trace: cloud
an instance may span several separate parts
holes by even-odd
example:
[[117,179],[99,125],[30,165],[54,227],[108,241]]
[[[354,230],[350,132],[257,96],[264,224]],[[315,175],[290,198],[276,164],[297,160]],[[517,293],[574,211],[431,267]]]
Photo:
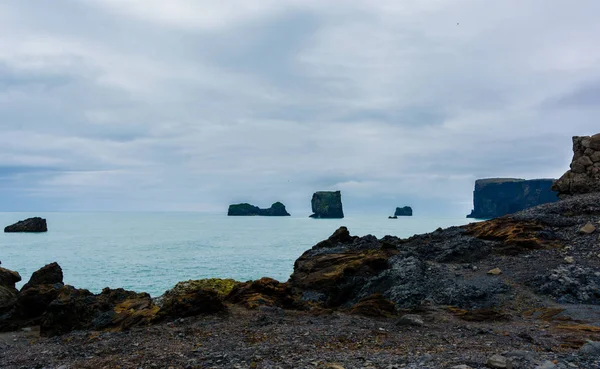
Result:
[[0,3],[0,33],[12,36],[0,38],[0,176],[3,180],[0,209],[87,210],[185,210],[224,211],[230,202],[247,201],[264,206],[282,200],[294,214],[308,213],[313,190],[342,189],[347,212],[384,212],[406,203],[430,213],[463,214],[469,210],[474,179],[488,176],[557,177],[568,168],[571,136],[596,133],[600,113],[594,104],[600,72],[600,52],[595,46],[600,27],[595,16],[600,10],[597,1],[583,0],[575,6],[559,0],[484,2],[474,0],[380,1],[374,3],[361,0],[320,2],[300,0],[232,1],[59,1],[51,3],[41,1]]

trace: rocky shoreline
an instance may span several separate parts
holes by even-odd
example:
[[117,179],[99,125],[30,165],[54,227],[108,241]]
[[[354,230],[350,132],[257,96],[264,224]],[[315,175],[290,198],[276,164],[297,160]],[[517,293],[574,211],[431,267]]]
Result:
[[[0,359],[8,368],[35,367],[148,367],[333,368],[450,368],[459,364],[474,368],[492,367],[541,368],[596,367],[600,361],[600,349],[587,341],[600,342],[600,193],[574,196],[556,203],[547,204],[509,216],[402,239],[394,237],[354,236],[344,227],[303,254],[294,264],[294,273],[285,284],[268,278],[243,283],[230,280],[184,281],[157,300],[146,294],[110,288],[97,295],[63,284],[58,264],[45,267],[8,302],[4,300],[0,328],[14,332],[2,334]],[[15,273],[5,271],[4,286],[15,282]],[[511,365],[488,363],[496,354]]]

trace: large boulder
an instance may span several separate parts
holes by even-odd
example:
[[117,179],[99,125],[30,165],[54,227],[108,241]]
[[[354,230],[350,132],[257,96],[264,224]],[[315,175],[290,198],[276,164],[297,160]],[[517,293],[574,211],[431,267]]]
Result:
[[413,215],[413,211],[411,207],[409,206],[405,206],[401,208],[399,207],[397,207],[394,214],[395,217],[400,216],[411,216]]
[[231,279],[206,279],[202,280],[192,280],[178,283],[155,301],[160,308],[160,315],[164,317],[176,318],[193,316],[201,314],[210,314],[223,312],[227,310],[223,300],[239,282]]
[[100,330],[109,329],[114,332],[128,329],[132,327],[151,324],[159,319],[158,313],[160,308],[154,304],[150,296],[146,293],[138,293],[121,289],[114,289],[104,288],[100,294],[96,295],[85,289],[77,289],[71,286],[65,286],[60,290],[56,299],[50,303],[42,317],[40,332],[42,336],[55,336],[75,330]]
[[16,304],[18,292],[14,285],[21,280],[19,273],[0,267],[0,316],[1,316],[12,310]]
[[20,221],[12,225],[5,227],[4,232],[8,233],[15,232],[31,232],[35,233],[42,232],[47,232],[47,223],[45,219],[38,217],[30,218]]
[[553,184],[552,189],[558,192],[560,199],[574,195],[595,192],[600,192],[600,133],[593,136],[577,136],[573,137],[573,151],[574,153],[570,168],[564,175]]
[[313,214],[309,217],[314,218],[344,218],[344,217],[341,199],[341,191],[320,191],[315,193],[314,192],[311,203]]
[[266,306],[284,308],[294,308],[298,307],[297,300],[293,294],[289,284],[280,282],[271,278],[264,278],[254,281],[249,281],[236,286],[227,297],[227,301],[243,306],[249,309],[254,309],[262,306]]
[[22,287],[22,291],[34,286],[47,284],[52,285],[57,283],[62,284],[63,282],[63,275],[62,268],[55,262],[48,264],[33,273],[29,281]]
[[276,202],[271,205],[271,207],[266,209],[262,209],[256,206],[247,203],[235,204],[230,205],[228,211],[228,216],[290,216],[285,207],[285,205],[280,202]]
[[557,193],[551,190],[553,179],[540,179],[528,180],[509,178],[491,178],[489,179],[481,179],[476,181],[473,196],[474,208],[467,218],[495,218],[516,212],[539,205],[558,201]]

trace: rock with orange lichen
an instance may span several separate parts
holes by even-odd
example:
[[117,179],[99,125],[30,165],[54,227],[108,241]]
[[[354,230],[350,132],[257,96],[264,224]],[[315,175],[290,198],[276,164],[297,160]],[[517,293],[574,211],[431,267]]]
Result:
[[367,316],[372,317],[390,317],[396,314],[395,307],[395,303],[383,297],[381,294],[377,293],[362,299],[356,304],[351,307],[348,311],[350,314],[357,315]]
[[280,283],[279,281],[269,278],[262,278],[258,280],[245,282],[235,286],[226,299],[226,301],[243,306],[249,309],[254,309],[260,306],[268,306],[284,308],[300,308],[301,306],[288,283]]

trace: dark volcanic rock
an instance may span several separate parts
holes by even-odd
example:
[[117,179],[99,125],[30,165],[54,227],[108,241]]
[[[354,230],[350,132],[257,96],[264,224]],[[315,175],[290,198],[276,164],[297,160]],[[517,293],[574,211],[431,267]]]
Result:
[[298,301],[293,295],[292,290],[288,283],[281,283],[275,279],[265,277],[258,280],[242,283],[236,286],[227,297],[227,301],[236,304],[241,305],[249,309],[254,309],[263,306],[267,306],[283,308],[294,308],[299,307]]
[[35,218],[30,218],[16,223],[12,225],[5,227],[4,232],[8,233],[13,232],[47,232],[47,223],[45,219],[38,217],[33,217]]
[[16,288],[15,289],[15,284],[21,280],[20,275],[16,272],[0,267],[0,316],[2,316],[6,313],[12,310],[15,305],[17,301],[17,296],[18,292]]
[[493,218],[517,212],[532,207],[539,205],[558,201],[557,193],[553,192],[551,188],[553,180],[549,179],[536,179],[532,180],[491,178],[476,180],[474,194],[474,208],[467,218]]
[[409,206],[405,206],[401,208],[399,207],[397,207],[394,214],[395,217],[400,216],[411,216],[413,215],[413,211],[411,207]]
[[321,191],[313,194],[311,203],[313,214],[309,217],[314,218],[342,218],[344,217],[341,199],[341,191]]
[[[223,302],[222,290],[230,291],[230,288],[239,283],[232,280],[200,280],[194,281],[180,282],[158,299],[158,304],[161,309],[159,315],[169,317],[186,317],[204,314],[223,312],[227,310]],[[209,287],[208,281],[218,282]]]
[[275,202],[277,203],[272,204],[270,208],[266,209],[262,209],[256,206],[247,203],[235,204],[230,205],[228,211],[228,216],[291,216],[286,210],[285,205],[280,202]]
[[600,133],[593,136],[577,136],[573,137],[573,148],[574,154],[570,168],[561,178],[556,181],[552,187],[553,190],[558,192],[560,197],[564,198],[572,195],[589,193],[594,192],[600,192]]
[[23,286],[21,290],[23,291],[31,287],[39,285],[48,284],[52,285],[55,284],[63,284],[63,275],[61,267],[55,262],[54,262],[41,268],[33,273],[29,281]]

